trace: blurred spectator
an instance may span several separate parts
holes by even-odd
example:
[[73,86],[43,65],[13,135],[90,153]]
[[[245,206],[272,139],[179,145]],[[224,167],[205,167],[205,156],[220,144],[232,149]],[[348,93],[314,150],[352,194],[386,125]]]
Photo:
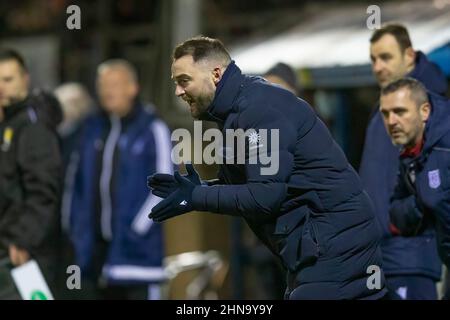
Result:
[[161,224],[154,224],[147,217],[153,206],[159,202],[160,198],[153,196],[146,187],[146,176],[161,171],[168,173],[172,172],[170,133],[165,124],[156,117],[152,108],[143,104],[138,98],[139,88],[136,70],[130,63],[124,60],[110,60],[101,64],[97,70],[97,90],[101,111],[86,120],[75,156],[71,159],[76,167],[74,181],[69,190],[70,216],[62,218],[70,225],[70,237],[74,245],[76,261],[80,267],[83,275],[82,290],[91,287],[84,297],[110,299],[159,299],[159,282],[166,280],[161,263],[164,254],[162,228]]
[[[55,264],[57,245],[58,212],[60,198],[62,169],[58,138],[56,132],[57,118],[50,119],[48,100],[44,99],[39,95],[29,95],[29,75],[24,60],[18,52],[3,48],[0,52],[0,106],[3,116],[0,126],[0,239],[0,260],[7,263],[2,263],[0,273],[7,274],[9,266],[19,266],[33,259],[37,261],[52,291],[55,284]],[[20,299],[12,283],[1,283],[0,290],[0,299]]]
[[[377,107],[368,125],[360,169],[360,174],[364,188],[372,198],[375,208],[376,215],[383,232],[381,246],[387,283],[388,287],[405,299],[437,299],[436,282],[441,278],[441,263],[438,256],[434,230],[430,227],[421,234],[408,238],[400,236],[397,231],[393,228],[389,218],[389,207],[390,199],[393,194],[399,168],[398,148],[393,145],[384,127],[382,117]],[[370,55],[372,62],[372,69],[381,89],[390,83],[405,76],[414,78],[422,82],[427,89],[435,93],[444,94],[447,88],[447,82],[445,77],[437,66],[427,60],[426,56],[421,51],[414,51],[406,28],[400,25],[392,24],[384,26],[374,32],[370,40]]]
[[86,88],[82,84],[76,83],[66,83],[57,87],[54,92],[62,107],[63,115],[63,121],[58,127],[58,132],[62,140],[62,146],[64,165],[68,164],[70,155],[74,148],[81,129],[81,124],[93,111],[94,102]]
[[300,95],[300,88],[297,76],[294,70],[289,65],[280,62],[275,65],[266,72],[263,76],[265,79],[272,83],[280,85],[286,89],[290,91],[296,95]]
[[[74,180],[76,165],[69,166],[71,154],[77,158],[77,154],[73,152],[76,147],[78,139],[80,135],[83,122],[93,111],[93,100],[87,90],[82,84],[76,83],[63,83],[54,90],[54,94],[61,105],[62,113],[62,121],[58,127],[58,133],[61,139],[61,144],[64,169],[64,190],[61,211],[63,217],[68,217],[70,209],[70,201],[71,193],[69,192]],[[65,285],[67,274],[65,273],[66,267],[75,263],[73,247],[67,236],[67,232],[63,232],[60,238],[60,249],[59,262],[61,266],[60,270],[65,271],[58,274],[58,283],[63,285],[59,287],[61,299],[71,299],[77,297],[72,290],[67,290]],[[67,231],[69,222],[63,219],[62,227]],[[73,165],[77,162],[73,160]]]
[[88,91],[82,84],[76,83],[65,83],[55,88],[54,93],[61,104],[63,111],[63,122],[58,126],[58,131],[62,137],[69,135],[75,131],[77,127],[92,111],[94,103]]

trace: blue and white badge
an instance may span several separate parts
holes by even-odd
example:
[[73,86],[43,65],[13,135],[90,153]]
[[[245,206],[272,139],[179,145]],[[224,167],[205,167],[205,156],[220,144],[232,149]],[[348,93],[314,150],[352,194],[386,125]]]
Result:
[[428,172],[428,176],[429,184],[430,188],[434,189],[438,188],[441,184],[440,174],[439,173],[439,169],[437,169]]

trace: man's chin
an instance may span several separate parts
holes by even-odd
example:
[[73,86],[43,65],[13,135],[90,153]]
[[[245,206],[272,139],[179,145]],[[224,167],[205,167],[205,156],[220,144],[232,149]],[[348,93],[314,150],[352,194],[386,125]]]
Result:
[[385,80],[378,80],[379,87],[382,89],[386,87],[387,87],[390,82],[391,81]]
[[192,118],[197,119],[198,119],[198,110],[197,110],[193,107],[191,106],[189,110],[190,110],[191,116]]
[[196,120],[203,120],[207,113],[207,111],[202,109],[202,108],[197,105],[195,107],[191,106],[190,109],[191,116]]
[[14,100],[12,98],[2,97],[4,98],[0,99],[0,108],[6,108],[14,103]]
[[391,139],[392,144],[397,147],[402,147],[406,144],[405,143],[403,140],[395,139]]

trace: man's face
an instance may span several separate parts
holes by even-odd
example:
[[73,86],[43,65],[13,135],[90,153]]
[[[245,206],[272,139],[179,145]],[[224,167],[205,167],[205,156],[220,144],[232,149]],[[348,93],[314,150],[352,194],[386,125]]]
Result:
[[380,97],[380,109],[386,129],[390,136],[393,144],[399,146],[412,147],[422,139],[425,126],[425,121],[428,119],[430,111],[430,105],[426,103],[418,107],[414,101],[410,97],[410,92],[408,88],[403,88],[391,93]]
[[0,61],[0,107],[4,108],[14,103],[24,100],[28,94],[29,79],[28,75],[15,60],[7,60],[3,61]]
[[189,104],[192,117],[198,119],[205,113],[215,97],[216,85],[220,79],[220,75],[215,75],[214,70],[211,69],[206,62],[199,61],[194,62],[192,55],[187,55],[173,61],[172,66],[172,78],[175,82],[176,86],[175,92],[176,96],[180,97]]
[[370,49],[370,56],[372,63],[372,70],[377,80],[380,87],[382,88],[386,86],[390,83],[407,75],[414,67],[415,54],[412,48],[408,48],[402,53],[398,43],[393,35],[389,34],[386,34],[377,41],[371,44]]
[[101,107],[110,113],[120,116],[126,115],[132,108],[134,100],[138,93],[139,89],[138,85],[128,70],[122,67],[107,67],[98,74],[97,79],[97,92],[100,102]]

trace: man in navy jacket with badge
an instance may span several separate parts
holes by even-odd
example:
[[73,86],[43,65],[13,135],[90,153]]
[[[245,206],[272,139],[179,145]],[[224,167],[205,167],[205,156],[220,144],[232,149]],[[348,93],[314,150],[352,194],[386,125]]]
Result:
[[411,78],[396,80],[381,91],[380,109],[385,126],[394,144],[402,147],[400,155],[400,168],[397,185],[391,202],[390,217],[393,224],[403,236],[415,236],[431,225],[435,227],[439,255],[444,264],[450,266],[450,134],[450,102],[446,99],[434,94],[427,94],[426,89],[418,81]]
[[[384,278],[381,268],[381,255],[378,244],[380,236],[369,197],[363,190],[358,176],[325,126],[307,103],[281,87],[270,84],[262,78],[243,75],[219,40],[205,37],[197,37],[188,40],[176,47],[173,57],[172,76],[176,85],[175,94],[189,104],[191,113],[195,119],[215,121],[223,133],[240,129],[250,132],[245,151],[246,163],[228,161],[220,166],[219,179],[203,183],[191,165],[187,165],[188,172],[187,176],[160,174],[153,175],[149,180],[153,193],[166,199],[152,209],[150,216],[153,220],[159,222],[193,210],[238,216],[243,217],[262,242],[278,257],[288,273],[286,299],[379,299],[385,295]],[[278,170],[267,172],[267,168],[258,161],[251,161],[252,152],[261,148],[274,159],[278,159]],[[270,132],[270,145],[257,143],[256,136],[263,130]],[[278,133],[278,140],[272,139]]]

